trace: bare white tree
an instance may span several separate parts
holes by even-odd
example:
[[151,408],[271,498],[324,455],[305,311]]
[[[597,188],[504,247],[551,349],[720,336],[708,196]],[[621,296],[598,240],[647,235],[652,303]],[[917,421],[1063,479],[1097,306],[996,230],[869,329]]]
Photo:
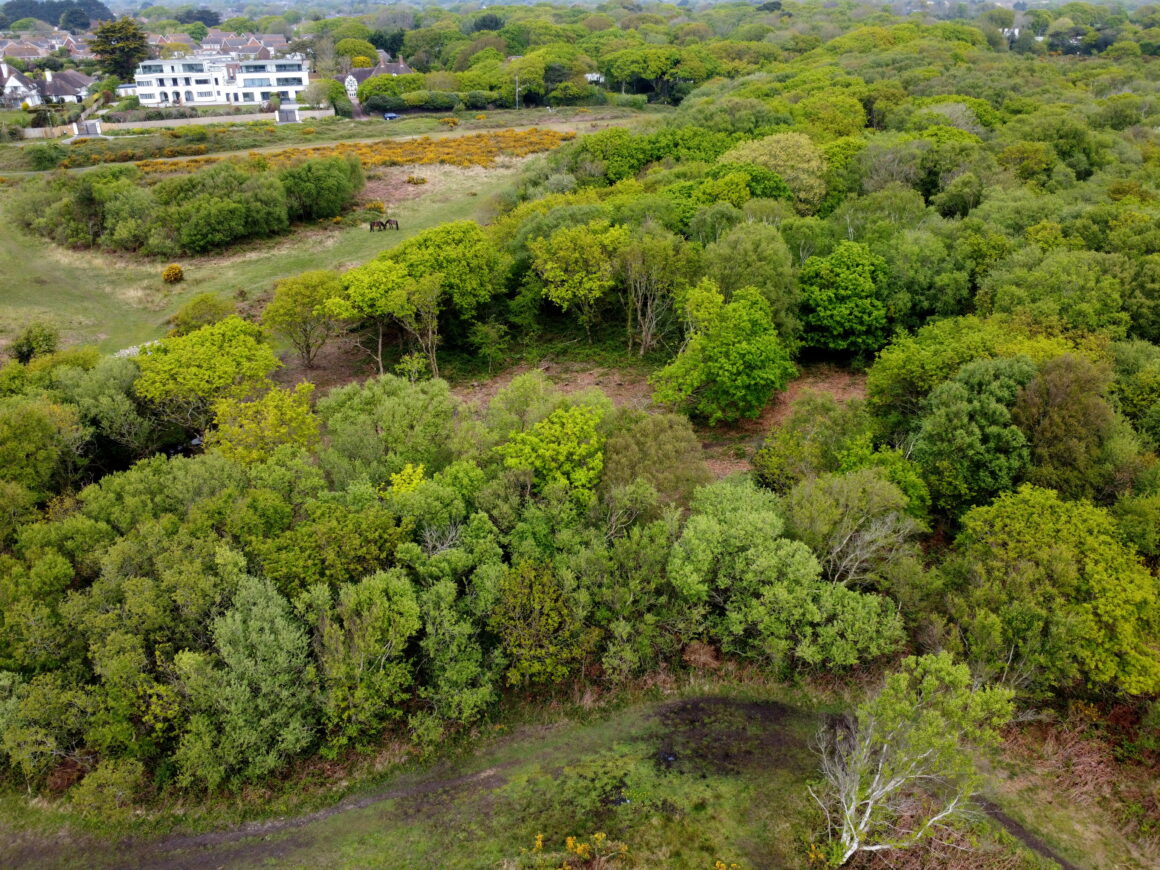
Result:
[[829,721],[817,736],[824,782],[809,792],[827,817],[833,861],[842,866],[859,852],[877,852],[908,848],[948,826],[969,811],[970,799],[979,782],[969,746],[992,744],[997,738],[997,728],[1011,717],[1011,691],[1001,687],[973,688],[968,667],[953,662],[949,653],[905,659],[900,671],[890,676],[880,692],[859,706],[855,714]]

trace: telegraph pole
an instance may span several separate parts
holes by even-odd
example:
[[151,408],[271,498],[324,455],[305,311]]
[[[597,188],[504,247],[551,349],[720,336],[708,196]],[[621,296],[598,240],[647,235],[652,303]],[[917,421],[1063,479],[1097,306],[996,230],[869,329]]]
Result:
[[520,90],[519,79],[519,75],[517,72],[515,83],[515,107],[518,111],[519,107],[519,100]]

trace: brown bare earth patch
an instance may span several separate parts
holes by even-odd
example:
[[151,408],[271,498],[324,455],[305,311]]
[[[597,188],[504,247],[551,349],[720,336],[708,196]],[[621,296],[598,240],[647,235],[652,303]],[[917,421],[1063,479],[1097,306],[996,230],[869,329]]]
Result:
[[373,363],[366,353],[359,350],[353,339],[344,338],[331,341],[316,355],[313,368],[307,369],[301,362],[297,354],[292,352],[281,354],[283,366],[274,372],[271,378],[278,384],[290,387],[307,380],[316,386],[315,397],[320,398],[333,388],[363,380],[372,373]]
[[451,392],[464,401],[483,407],[517,376],[539,368],[563,393],[570,394],[594,388],[602,390],[617,407],[647,409],[652,407],[651,395],[652,391],[645,373],[604,368],[590,368],[583,363],[545,361],[536,366],[522,365],[506,370],[487,380],[464,383],[453,387]]
[[804,743],[788,725],[802,713],[781,703],[769,701],[750,701],[711,696],[675,701],[662,705],[655,714],[662,730],[661,742],[656,754],[656,764],[666,771],[691,774],[728,775],[763,769],[796,769],[802,765]]
[[718,479],[750,470],[752,457],[770,431],[786,419],[795,400],[804,392],[811,391],[830,395],[841,402],[864,398],[866,394],[866,378],[864,374],[847,370],[828,364],[803,367],[800,376],[790,382],[785,392],[773,398],[756,419],[742,421],[735,425],[700,429],[706,461],[712,473]]

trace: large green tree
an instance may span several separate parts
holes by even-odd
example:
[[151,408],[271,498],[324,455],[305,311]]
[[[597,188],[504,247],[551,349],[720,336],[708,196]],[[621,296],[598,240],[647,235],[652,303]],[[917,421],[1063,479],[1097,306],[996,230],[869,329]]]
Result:
[[136,20],[127,16],[115,20],[102,22],[96,29],[89,43],[89,49],[97,56],[100,69],[107,75],[114,75],[125,81],[131,81],[138,64],[150,56],[146,35]]
[[1142,565],[1136,553],[1122,542],[1114,520],[1107,512],[1088,503],[1063,501],[1055,492],[1026,485],[1017,491],[999,496],[991,505],[972,509],[963,517],[963,530],[956,542],[962,562],[958,565],[962,584],[955,608],[965,633],[970,659],[981,674],[1036,694],[1076,685],[1110,688],[1133,694],[1155,692],[1160,686],[1160,658],[1156,651],[1160,596],[1156,578]]
[[757,416],[775,392],[783,390],[796,370],[775,329],[769,305],[759,291],[750,287],[740,288],[728,304],[714,283],[706,280],[688,292],[684,308],[691,329],[686,344],[674,361],[652,377],[655,401],[687,408],[691,414],[706,419],[710,424]]

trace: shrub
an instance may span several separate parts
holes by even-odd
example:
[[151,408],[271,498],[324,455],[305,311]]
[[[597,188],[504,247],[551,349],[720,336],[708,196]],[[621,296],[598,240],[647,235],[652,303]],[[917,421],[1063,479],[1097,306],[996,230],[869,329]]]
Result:
[[428,179],[426,177],[414,175],[411,175],[406,178],[406,183],[414,185],[420,185],[428,183]]
[[66,156],[67,152],[63,146],[56,143],[46,143],[28,146],[25,151],[28,160],[33,169],[37,171],[44,171],[56,168]]
[[459,124],[459,120],[454,117],[447,117],[440,119],[440,123],[450,128],[456,128]]
[[171,317],[172,335],[185,335],[200,328],[217,322],[234,313],[234,306],[214,293],[202,293],[189,300]]
[[10,354],[21,363],[27,363],[35,357],[46,356],[55,352],[59,344],[59,331],[55,326],[38,321],[29,324],[19,333],[10,346]]
[[183,268],[177,264],[171,264],[166,266],[162,273],[162,280],[167,284],[171,285],[179,283],[184,280],[184,275]]

